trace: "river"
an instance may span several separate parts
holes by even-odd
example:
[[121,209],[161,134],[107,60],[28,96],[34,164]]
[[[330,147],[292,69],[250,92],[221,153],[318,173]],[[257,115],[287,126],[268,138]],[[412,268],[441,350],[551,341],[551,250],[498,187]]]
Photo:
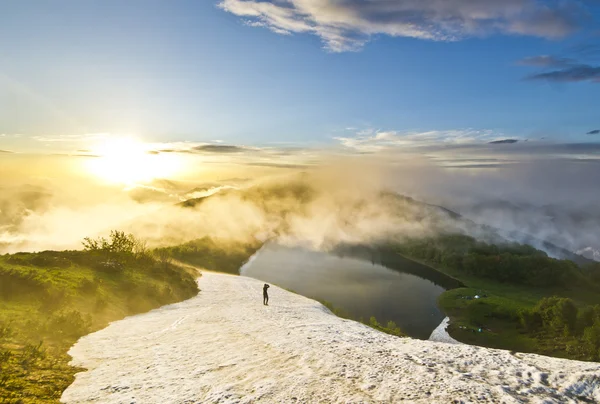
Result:
[[[355,319],[368,319],[374,315],[381,324],[392,320],[408,335],[414,338],[427,339],[435,328],[441,323],[445,316],[436,306],[437,298],[446,290],[435,277],[431,280],[432,269],[423,265],[400,257],[390,258],[389,254],[377,254],[367,253],[365,249],[348,249],[330,253],[309,250],[297,247],[290,247],[268,242],[241,270],[241,274],[265,281],[317,300],[329,302]],[[389,264],[393,269],[383,266],[384,262]]]

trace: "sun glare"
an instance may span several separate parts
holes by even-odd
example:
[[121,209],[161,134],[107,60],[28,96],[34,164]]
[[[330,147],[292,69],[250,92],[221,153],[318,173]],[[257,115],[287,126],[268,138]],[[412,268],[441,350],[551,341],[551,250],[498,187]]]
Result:
[[157,178],[162,178],[174,175],[181,168],[181,162],[178,156],[172,154],[158,153],[151,150],[147,144],[128,137],[121,137],[108,139],[92,148],[91,151],[96,157],[89,160],[89,168],[92,173],[103,180],[114,183],[128,184],[147,181]]

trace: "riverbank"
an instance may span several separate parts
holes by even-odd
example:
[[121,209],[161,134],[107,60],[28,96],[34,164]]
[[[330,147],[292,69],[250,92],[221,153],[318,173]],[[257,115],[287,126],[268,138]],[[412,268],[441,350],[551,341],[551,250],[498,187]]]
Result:
[[418,403],[465,401],[499,401],[514,403],[529,400],[556,402],[599,401],[600,397],[599,364],[563,360],[462,345],[454,345],[389,336],[356,322],[338,318],[317,302],[274,286],[270,290],[270,306],[263,306],[261,299],[262,282],[250,278],[205,272],[199,281],[200,293],[192,299],[113,323],[105,329],[80,339],[70,351],[75,365],[87,368],[63,394],[62,401],[69,404],[93,402],[113,403],[216,402],[372,402],[409,400]]
[[[448,290],[438,297],[438,307],[451,319],[447,328],[449,336],[466,344],[580,360],[597,360],[596,340],[585,341],[584,329],[594,325],[594,318],[600,310],[600,294],[593,290],[594,283],[548,287],[530,286],[498,281],[465,273],[434,262],[397,253],[402,256],[438,271],[461,282],[465,286]],[[560,310],[550,315],[549,320],[562,323],[553,329],[544,328],[541,317],[532,329],[523,323],[524,317],[540,309],[540,305],[555,304],[560,303],[572,307],[571,319],[561,318]],[[572,327],[567,331],[563,330],[565,326]],[[555,299],[565,299],[561,303]]]

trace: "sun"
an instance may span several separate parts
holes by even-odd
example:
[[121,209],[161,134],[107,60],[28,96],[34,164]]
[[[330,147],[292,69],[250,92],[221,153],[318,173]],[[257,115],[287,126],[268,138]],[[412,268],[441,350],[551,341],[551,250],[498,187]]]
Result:
[[126,184],[130,184],[149,181],[156,178],[162,178],[174,175],[180,168],[180,159],[172,153],[167,154],[154,151],[147,144],[130,137],[114,137],[106,140],[92,147],[91,152],[96,157],[89,160],[88,168],[94,175],[108,182]]

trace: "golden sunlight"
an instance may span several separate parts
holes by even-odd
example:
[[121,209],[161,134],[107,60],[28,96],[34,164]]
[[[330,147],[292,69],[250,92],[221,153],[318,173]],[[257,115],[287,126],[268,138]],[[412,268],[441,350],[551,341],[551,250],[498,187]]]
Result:
[[174,154],[160,154],[151,150],[149,145],[129,137],[117,137],[106,140],[92,148],[92,153],[98,157],[88,160],[88,168],[93,174],[102,179],[109,182],[127,184],[171,176],[175,174],[180,170],[182,163],[179,157]]

